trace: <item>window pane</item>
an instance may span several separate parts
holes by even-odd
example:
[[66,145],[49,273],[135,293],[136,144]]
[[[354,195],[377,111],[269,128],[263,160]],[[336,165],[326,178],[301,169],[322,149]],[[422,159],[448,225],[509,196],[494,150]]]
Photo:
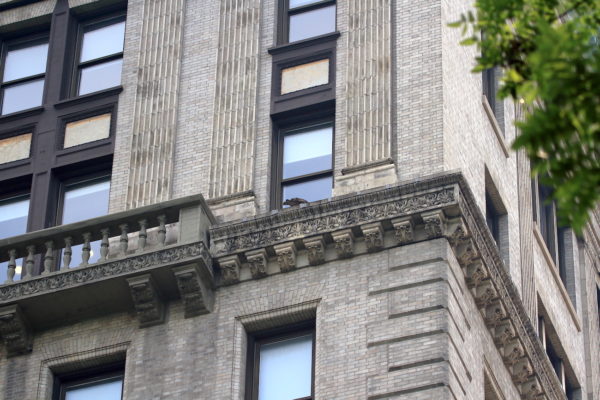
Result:
[[[69,187],[65,191],[63,206],[62,224],[67,224],[105,215],[108,213],[109,194],[110,186],[110,180],[106,179],[99,181],[94,181]],[[80,265],[82,261],[82,245],[72,246],[72,257],[70,267],[76,267]],[[100,241],[91,242],[91,252],[88,263],[95,263],[100,257]],[[60,261],[62,263],[62,254]]]
[[289,33],[289,42],[292,42],[308,38],[317,36],[335,31],[335,17],[336,9],[335,5],[324,7],[290,16]]
[[289,0],[289,8],[291,9],[306,5],[317,3],[324,0]]
[[0,140],[0,164],[28,158],[30,157],[31,138],[33,134],[29,133]]
[[7,52],[3,81],[6,82],[34,75],[45,73],[48,49],[48,43],[37,45],[15,50],[11,50]]
[[325,59],[283,69],[281,72],[281,95],[322,85],[329,83],[329,59]]
[[63,147],[67,148],[90,142],[108,138],[110,133],[111,114],[109,113],[68,123],[65,127],[64,143]]
[[122,392],[122,386],[123,380],[120,378],[117,380],[107,382],[97,383],[83,387],[67,389],[65,393],[65,400],[121,400]]
[[284,135],[283,164],[283,179],[304,175],[310,173],[331,169],[332,163],[332,144],[333,126],[321,126],[308,131],[292,134]]
[[[0,202],[0,239],[1,239],[26,233],[29,207],[29,197],[20,197]],[[24,259],[18,259],[16,262],[15,276],[13,278],[15,281],[20,279],[23,268]],[[7,274],[8,262],[2,262],[0,265],[0,284],[3,284],[7,278]]]
[[39,106],[42,104],[42,100],[44,85],[44,79],[41,79],[7,87],[5,87],[3,95],[2,114],[7,114]]
[[283,193],[282,197],[283,201],[294,198],[299,198],[310,202],[325,199],[331,197],[332,191],[332,184],[333,182],[332,177],[327,177],[318,179],[292,184],[283,185]]
[[84,62],[106,56],[123,52],[125,26],[125,22],[123,21],[115,24],[99,28],[84,33],[81,52],[80,62]]
[[261,346],[260,351],[259,382],[259,400],[290,400],[310,396],[312,383],[312,335],[299,337]]
[[116,60],[84,68],[81,69],[79,88],[79,95],[90,93],[114,87],[120,85],[121,81],[121,75],[122,59]]

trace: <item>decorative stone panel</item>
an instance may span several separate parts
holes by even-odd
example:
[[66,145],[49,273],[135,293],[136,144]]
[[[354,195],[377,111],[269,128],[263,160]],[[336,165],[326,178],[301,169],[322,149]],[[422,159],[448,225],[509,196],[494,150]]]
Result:
[[202,278],[201,274],[195,265],[178,267],[172,269],[176,281],[180,296],[184,305],[184,317],[188,318],[212,312],[214,301],[214,294],[211,288]]
[[26,353],[31,351],[33,338],[27,322],[19,306],[17,305],[10,305],[0,309],[0,336],[4,342],[8,357]]
[[150,274],[146,274],[127,279],[131,295],[139,322],[141,328],[160,324],[164,322],[165,308],[157,289]]

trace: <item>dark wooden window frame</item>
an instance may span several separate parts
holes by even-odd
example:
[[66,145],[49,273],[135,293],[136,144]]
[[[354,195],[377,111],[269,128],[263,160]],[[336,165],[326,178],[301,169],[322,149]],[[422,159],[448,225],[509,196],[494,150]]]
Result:
[[67,390],[76,386],[91,386],[96,383],[106,382],[112,380],[121,379],[124,387],[124,362],[119,362],[115,363],[65,374],[55,375],[54,378],[53,393],[52,400],[65,400],[66,390]]
[[[75,55],[75,64],[70,85],[71,89],[70,93],[72,97],[76,97],[79,90],[82,69],[92,66],[123,58],[123,52],[117,53],[83,62],[80,62],[81,50],[82,50],[84,33],[99,28],[109,26],[126,20],[125,12],[124,11],[103,15],[102,17],[91,20],[87,20],[78,24],[77,41]],[[112,88],[108,88],[105,90],[109,90]]]
[[311,396],[299,398],[293,400],[310,400],[314,399],[315,368],[316,344],[316,331],[314,321],[309,321],[250,334],[249,333],[247,344],[246,373],[245,400],[258,400],[259,371],[260,359],[259,357],[261,345],[268,344],[307,335],[312,333],[312,368],[311,391]]
[[333,176],[333,166],[329,169],[290,178],[283,179],[283,149],[284,137],[292,132],[297,133],[319,126],[331,125],[332,129],[332,165],[334,161],[335,127],[334,110],[331,106],[325,108],[319,112],[312,110],[302,113],[294,118],[287,119],[274,124],[273,153],[272,159],[274,160],[275,164],[272,171],[274,177],[271,195],[271,204],[273,209],[277,209],[282,208],[282,190],[284,184],[305,182],[329,176]]
[[[281,45],[282,44],[289,43],[289,21],[291,16],[305,12],[325,7],[332,5],[336,5],[336,0],[324,0],[291,9],[289,7],[289,0],[278,0],[278,17],[277,43]],[[336,26],[337,24],[337,14],[336,16]]]
[[[6,58],[9,50],[14,50],[33,46],[45,43],[49,43],[49,37],[48,33],[38,33],[36,34],[5,41],[2,45],[0,60],[0,110],[2,110],[4,99],[4,92],[6,88],[33,81],[41,79],[44,79],[44,86],[42,94],[42,103],[43,105],[46,89],[46,77],[48,70],[49,57],[47,58],[44,72],[6,82],[3,81],[4,73],[4,69],[6,65]],[[7,114],[0,114],[2,116],[9,116],[29,111],[38,107],[38,106],[26,109]]]
[[[63,182],[73,179],[85,179],[97,173],[107,174],[111,172],[114,147],[114,135],[117,117],[116,113],[119,96],[122,90],[120,86],[80,96],[74,96],[73,77],[78,74],[78,50],[82,29],[86,26],[125,17],[126,2],[122,1],[100,10],[83,7],[70,10],[66,1],[59,1],[50,17],[41,21],[39,26],[31,28],[26,32],[15,31],[3,34],[3,41],[10,44],[19,42],[21,32],[24,42],[44,37],[38,32],[47,32],[49,49],[42,106],[6,115],[0,116],[0,138],[31,132],[32,138],[30,158],[7,163],[0,164],[0,181],[14,183],[20,188],[30,189],[30,205],[27,230],[34,231],[52,226],[58,223],[60,199]],[[63,149],[65,124],[70,121],[101,114],[111,112],[111,124],[109,138]],[[0,198],[7,198],[12,193],[9,184],[0,189]],[[38,261],[32,273],[39,274],[40,266]]]

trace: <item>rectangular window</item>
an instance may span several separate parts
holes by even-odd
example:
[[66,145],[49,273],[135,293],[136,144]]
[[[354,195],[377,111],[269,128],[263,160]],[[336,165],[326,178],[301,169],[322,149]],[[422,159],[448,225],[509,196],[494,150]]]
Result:
[[56,381],[56,386],[54,400],[122,400],[123,383],[124,378],[122,369],[117,371],[100,374],[90,374],[82,377],[80,373],[76,378],[61,378]]
[[3,54],[2,70],[2,79],[0,83],[1,94],[0,98],[2,115],[37,107],[42,105],[46,67],[48,51],[48,39],[41,39],[24,43],[7,46]]
[[[27,233],[27,226],[29,210],[29,195],[23,195],[0,201],[0,239]],[[8,262],[2,262],[0,265],[0,284],[4,284],[8,277]],[[23,271],[23,259],[19,259],[16,264],[15,273],[13,280],[15,281],[20,279]]]
[[63,146],[64,148],[68,148],[91,142],[108,138],[110,136],[111,120],[111,113],[106,113],[101,115],[97,115],[92,117],[80,119],[66,123],[65,128]]
[[282,42],[294,42],[319,36],[336,31],[336,5],[334,0],[281,0],[283,3],[283,19],[282,23],[283,31],[283,35]]
[[251,341],[248,362],[249,366],[247,400],[308,400],[313,399],[314,354],[315,334],[314,328],[274,336],[262,337]]
[[498,82],[496,76],[496,68],[488,68],[482,72],[483,94],[486,98],[494,115],[496,115],[496,101],[498,86]]
[[124,43],[125,25],[124,16],[119,18],[86,25],[80,37],[77,79],[77,94],[82,95],[114,87],[120,85]]
[[280,134],[279,181],[279,205],[285,207],[296,205],[300,203],[315,201],[331,197],[333,182],[332,158],[333,136],[333,125],[331,121],[325,123],[282,130]]
[[[62,202],[61,215],[60,220],[62,224],[67,224],[81,221],[105,215],[108,213],[110,182],[110,177],[103,177],[95,179],[65,185]],[[70,266],[77,266],[81,264],[82,245],[72,246],[72,260]],[[100,241],[91,242],[91,249],[89,263],[94,263],[100,258]]]
[[500,215],[495,208],[492,200],[486,192],[486,222],[489,229],[493,237],[497,244],[500,244],[499,237],[500,239],[500,232],[499,228],[500,220]]
[[0,164],[25,159],[30,157],[32,133],[26,133],[2,139],[0,139]]

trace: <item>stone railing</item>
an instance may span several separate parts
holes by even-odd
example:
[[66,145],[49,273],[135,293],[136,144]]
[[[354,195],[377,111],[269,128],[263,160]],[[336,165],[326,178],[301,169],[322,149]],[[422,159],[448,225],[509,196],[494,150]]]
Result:
[[[0,284],[0,334],[6,343],[9,355],[27,351],[31,344],[27,333],[29,329],[41,329],[59,324],[64,316],[93,315],[100,295],[104,306],[103,312],[123,312],[132,299],[141,326],[153,325],[164,321],[164,301],[176,298],[182,299],[187,317],[211,311],[214,282],[211,258],[208,249],[208,230],[215,221],[201,194],[29,233],[0,240],[0,262],[8,261],[6,282]],[[19,266],[22,271],[22,278],[17,280]],[[43,313],[28,311],[42,309]]]

